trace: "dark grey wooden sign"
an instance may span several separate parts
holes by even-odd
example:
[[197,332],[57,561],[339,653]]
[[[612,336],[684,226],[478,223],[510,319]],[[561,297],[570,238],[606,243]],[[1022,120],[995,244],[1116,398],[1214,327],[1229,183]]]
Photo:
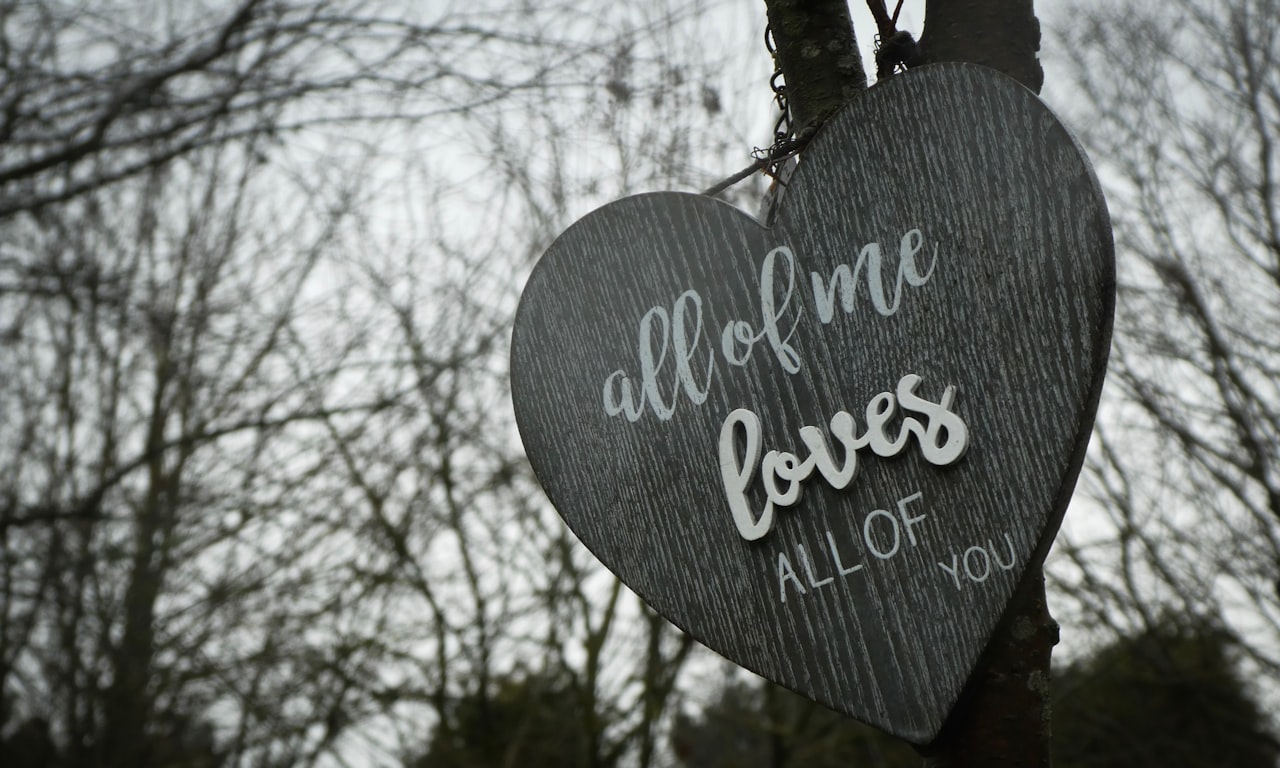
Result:
[[512,355],[514,400],[521,437],[545,492],[573,530],[605,564],[663,615],[724,656],[804,695],[921,745],[934,740],[1027,568],[1042,559],[1056,531],[1083,458],[1107,357],[1114,297],[1113,249],[1108,216],[1095,176],[1077,144],[1036,96],[999,73],[969,65],[940,65],[912,71],[873,88],[829,122],[806,150],[772,229],[712,198],[676,193],[645,194],[608,204],[574,224],[548,250],[529,279],[516,318]]

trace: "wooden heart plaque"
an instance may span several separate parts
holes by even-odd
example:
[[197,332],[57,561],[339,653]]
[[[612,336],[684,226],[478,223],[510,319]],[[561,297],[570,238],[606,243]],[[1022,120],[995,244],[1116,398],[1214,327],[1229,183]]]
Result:
[[939,65],[917,69],[873,87],[826,124],[804,152],[771,228],[707,196],[649,193],[607,204],[571,226],[536,264],[517,313],[512,350],[513,396],[520,433],[534,470],[556,509],[594,554],[659,612],[728,659],[836,709],[923,746],[935,739],[1028,567],[1042,560],[1061,521],[1088,442],[1108,353],[1114,297],[1113,248],[1108,215],[1096,178],[1077,143],[1036,96],[1005,76],[973,65]]

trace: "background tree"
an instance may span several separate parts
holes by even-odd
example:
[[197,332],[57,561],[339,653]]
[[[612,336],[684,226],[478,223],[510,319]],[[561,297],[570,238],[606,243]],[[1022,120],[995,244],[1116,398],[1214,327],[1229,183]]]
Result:
[[[1269,716],[1257,699],[1257,690],[1244,679],[1240,642],[1214,619],[1164,615],[1151,629],[1115,638],[1054,671],[1053,687],[1053,763],[1064,768],[1123,766],[1276,766],[1280,745],[1272,734]],[[680,713],[672,729],[672,751],[680,764],[694,768],[781,768],[788,766],[852,766],[884,768],[921,765],[921,758],[903,743],[769,683],[732,674],[724,680],[716,697],[698,711]]]
[[848,768],[856,766],[890,768],[914,768],[922,763],[915,750],[906,744],[772,683],[732,676],[725,679],[715,699],[697,713],[681,713],[675,720],[671,734],[671,748],[680,765],[696,768]]
[[543,677],[495,681],[494,694],[483,699],[470,697],[453,701],[451,716],[438,726],[426,754],[408,764],[416,768],[476,768],[526,765],[532,768],[572,768],[591,766],[604,768],[617,764],[617,756],[600,755],[596,750],[597,733],[607,724],[589,723],[591,719],[602,719],[603,712],[584,710],[582,698],[565,682]]
[[[505,389],[506,332],[521,278],[552,237],[595,204],[646,188],[701,189],[737,166],[771,126],[760,7],[686,2],[596,5],[255,0],[174,4],[0,2],[0,636],[0,731],[5,761],[91,765],[393,764],[471,754],[479,712],[499,712],[515,731],[495,739],[505,760],[546,711],[567,713],[563,740],[590,765],[663,765],[676,701],[690,712],[738,712],[698,676],[708,659],[596,565],[543,502],[519,452]],[[1174,5],[1092,6],[1058,34],[1048,85],[1099,163],[1115,217],[1123,281],[1112,375],[1084,490],[1049,566],[1075,649],[1089,633],[1161,638],[1166,615],[1223,615],[1248,673],[1277,671],[1277,405],[1277,160],[1276,5],[1261,0],[1180,0]],[[994,7],[1030,41],[1029,3],[929,3],[924,52],[941,61],[945,40],[974,40],[970,53],[1022,54],[979,36]],[[840,724],[774,701],[785,728],[861,749]],[[760,177],[724,193],[749,211],[758,207]]]
[[[527,8],[512,34],[506,6],[430,9],[384,4],[249,2],[176,7],[121,3],[111,8],[34,3],[4,6],[5,117],[0,229],[0,637],[0,737],[77,765],[330,764],[354,755],[383,763],[420,746],[429,727],[463,728],[466,700],[500,701],[527,658],[540,657],[587,715],[593,754],[653,756],[658,720],[690,644],[644,611],[578,548],[537,496],[517,448],[505,398],[505,332],[519,273],[583,200],[632,185],[698,172],[682,156],[684,118],[641,122],[626,111],[713,111],[716,89],[696,60],[671,65],[665,52],[689,33],[670,33],[674,21],[697,22],[696,3],[586,13],[576,5]],[[630,147],[636,133],[653,144],[590,168],[567,150],[585,136],[597,149]],[[552,108],[555,95],[573,93],[577,109]],[[455,152],[430,154],[443,136]]]
[[[529,33],[508,31],[499,6],[421,8],[397,2],[238,0],[161,3],[131,0],[7,3],[0,7],[0,85],[3,89],[0,135],[6,150],[0,164],[0,218],[19,211],[33,211],[159,167],[200,148],[256,141],[259,152],[268,153],[290,134],[369,124],[389,118],[428,117],[481,105],[520,90],[546,86],[550,73],[591,66],[580,58],[601,42],[576,35],[562,7],[526,9]],[[425,90],[431,102],[409,101]]]
[[1270,731],[1271,723],[1241,674],[1238,640],[1208,618],[1163,616],[1153,627],[1114,641],[1055,673],[1054,763],[1064,768],[1124,766],[1252,766],[1272,768],[1280,757],[1280,746]]
[[[1123,10],[1090,3],[1058,27],[1063,104],[1099,167],[1114,219],[1119,262],[1120,292],[1111,371],[1082,489],[1093,503],[1080,505],[1056,547],[1054,575],[1072,624],[1116,633],[1153,631],[1163,615],[1219,615],[1242,640],[1241,651],[1260,680],[1274,680],[1280,664],[1280,570],[1280,351],[1274,330],[1280,326],[1280,157],[1280,4],[1263,0],[1180,0],[1174,3],[1136,3]],[[1277,692],[1269,684],[1261,691],[1274,712]]]

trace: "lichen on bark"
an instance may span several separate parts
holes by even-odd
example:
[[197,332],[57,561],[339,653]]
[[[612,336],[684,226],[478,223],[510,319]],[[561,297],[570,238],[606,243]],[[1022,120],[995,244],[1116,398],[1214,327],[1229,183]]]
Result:
[[795,129],[798,133],[811,126],[815,127],[867,87],[867,81],[846,0],[766,0],[769,22],[775,43],[777,60],[785,79],[787,97]]

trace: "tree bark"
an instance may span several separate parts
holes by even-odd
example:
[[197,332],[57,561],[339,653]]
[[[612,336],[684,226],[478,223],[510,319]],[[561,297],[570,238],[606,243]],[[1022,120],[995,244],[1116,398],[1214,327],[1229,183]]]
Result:
[[1011,768],[1047,768],[1050,764],[1051,707],[1050,702],[1050,664],[1052,649],[1058,640],[1058,626],[1048,611],[1042,569],[1038,566],[1028,572],[998,631],[989,644],[983,659],[960,701],[953,710],[939,737],[926,753],[926,768],[977,768],[991,766],[1007,766]]
[[926,0],[926,23],[919,42],[925,63],[949,61],[965,61],[988,66],[1013,77],[1038,94],[1043,84],[1043,71],[1037,55],[1041,38],[1039,22],[1034,12],[1033,0]]
[[787,99],[796,133],[815,127],[868,86],[846,0],[766,0],[769,22],[776,48],[776,57],[785,79]]

